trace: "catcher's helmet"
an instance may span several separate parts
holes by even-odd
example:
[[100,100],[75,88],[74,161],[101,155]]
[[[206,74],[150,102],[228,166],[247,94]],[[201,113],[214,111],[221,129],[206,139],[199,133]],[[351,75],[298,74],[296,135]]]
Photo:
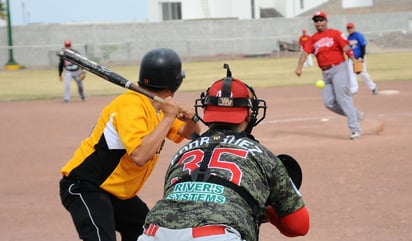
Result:
[[[216,122],[220,123],[239,124],[243,122],[250,112],[250,120],[245,131],[250,134],[253,127],[260,123],[265,118],[266,112],[266,103],[264,100],[258,99],[252,87],[249,86],[240,80],[232,77],[231,72],[228,65],[226,63],[223,67],[227,69],[227,75],[226,77],[215,82],[207,91],[202,93],[199,99],[196,100],[195,105],[196,116],[204,123],[207,125]],[[198,113],[198,107],[202,107],[205,111],[202,119]],[[259,111],[262,107],[264,113],[258,119]]]
[[138,84],[141,86],[150,88],[155,90],[168,89],[175,93],[182,83],[183,78],[185,78],[185,74],[182,70],[180,57],[178,55],[174,50],[166,48],[159,48],[150,51],[144,55],[140,65],[140,70]]
[[69,40],[65,40],[64,42],[64,46],[67,47],[71,47],[71,41]]

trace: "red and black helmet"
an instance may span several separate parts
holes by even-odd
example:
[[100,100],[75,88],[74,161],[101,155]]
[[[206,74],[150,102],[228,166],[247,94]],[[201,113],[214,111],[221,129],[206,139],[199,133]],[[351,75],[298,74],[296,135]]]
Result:
[[145,54],[142,60],[141,60],[139,77],[138,84],[141,86],[146,87],[157,90],[168,89],[175,93],[179,88],[185,75],[181,67],[181,60],[177,53],[174,50],[166,48],[158,48],[152,50]]
[[[227,69],[226,76],[225,78],[218,80],[210,87],[206,91],[201,94],[200,99],[195,100],[195,113],[198,119],[206,125],[213,123],[241,124],[246,119],[249,114],[250,118],[247,127],[244,131],[250,134],[254,126],[258,125],[266,116],[266,101],[258,99],[253,88],[245,83],[241,80],[233,77],[228,64],[224,64],[223,68]],[[200,117],[198,108],[200,107],[204,109],[203,117]],[[263,108],[263,114],[258,111]]]

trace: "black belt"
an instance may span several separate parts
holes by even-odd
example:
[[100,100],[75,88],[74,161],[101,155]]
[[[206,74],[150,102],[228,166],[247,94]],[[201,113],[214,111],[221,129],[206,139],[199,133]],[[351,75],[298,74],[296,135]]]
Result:
[[334,64],[323,66],[320,67],[322,71],[325,71],[331,69],[331,68],[339,65],[340,63],[336,64]]

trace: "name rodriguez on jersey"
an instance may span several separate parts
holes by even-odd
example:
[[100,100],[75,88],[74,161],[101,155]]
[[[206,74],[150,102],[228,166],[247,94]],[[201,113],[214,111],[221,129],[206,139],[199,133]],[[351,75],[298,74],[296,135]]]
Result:
[[[235,145],[240,148],[242,148],[246,150],[253,155],[256,153],[263,153],[263,150],[257,145],[253,142],[249,141],[250,140],[239,138],[241,139],[236,139],[236,137],[232,135],[227,135],[229,136],[225,136],[225,137],[221,143]],[[193,141],[184,146],[178,151],[174,157],[171,162],[173,164],[177,161],[179,156],[183,153],[189,151],[187,150],[195,149],[208,144],[210,143],[210,137],[203,137],[201,138]]]
[[165,198],[169,200],[188,201],[214,202],[219,203],[225,203],[226,199],[222,194],[223,194],[225,187],[221,185],[211,183],[203,182],[186,182],[182,183],[179,183],[175,185],[172,192]]

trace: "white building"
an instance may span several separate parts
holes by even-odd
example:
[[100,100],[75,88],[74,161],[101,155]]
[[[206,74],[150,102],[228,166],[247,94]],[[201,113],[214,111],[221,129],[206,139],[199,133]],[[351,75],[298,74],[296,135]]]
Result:
[[254,19],[268,17],[294,17],[304,12],[316,7],[329,1],[330,0],[148,0],[148,22],[155,22],[171,20],[192,20],[199,19],[222,18],[249,19]]

